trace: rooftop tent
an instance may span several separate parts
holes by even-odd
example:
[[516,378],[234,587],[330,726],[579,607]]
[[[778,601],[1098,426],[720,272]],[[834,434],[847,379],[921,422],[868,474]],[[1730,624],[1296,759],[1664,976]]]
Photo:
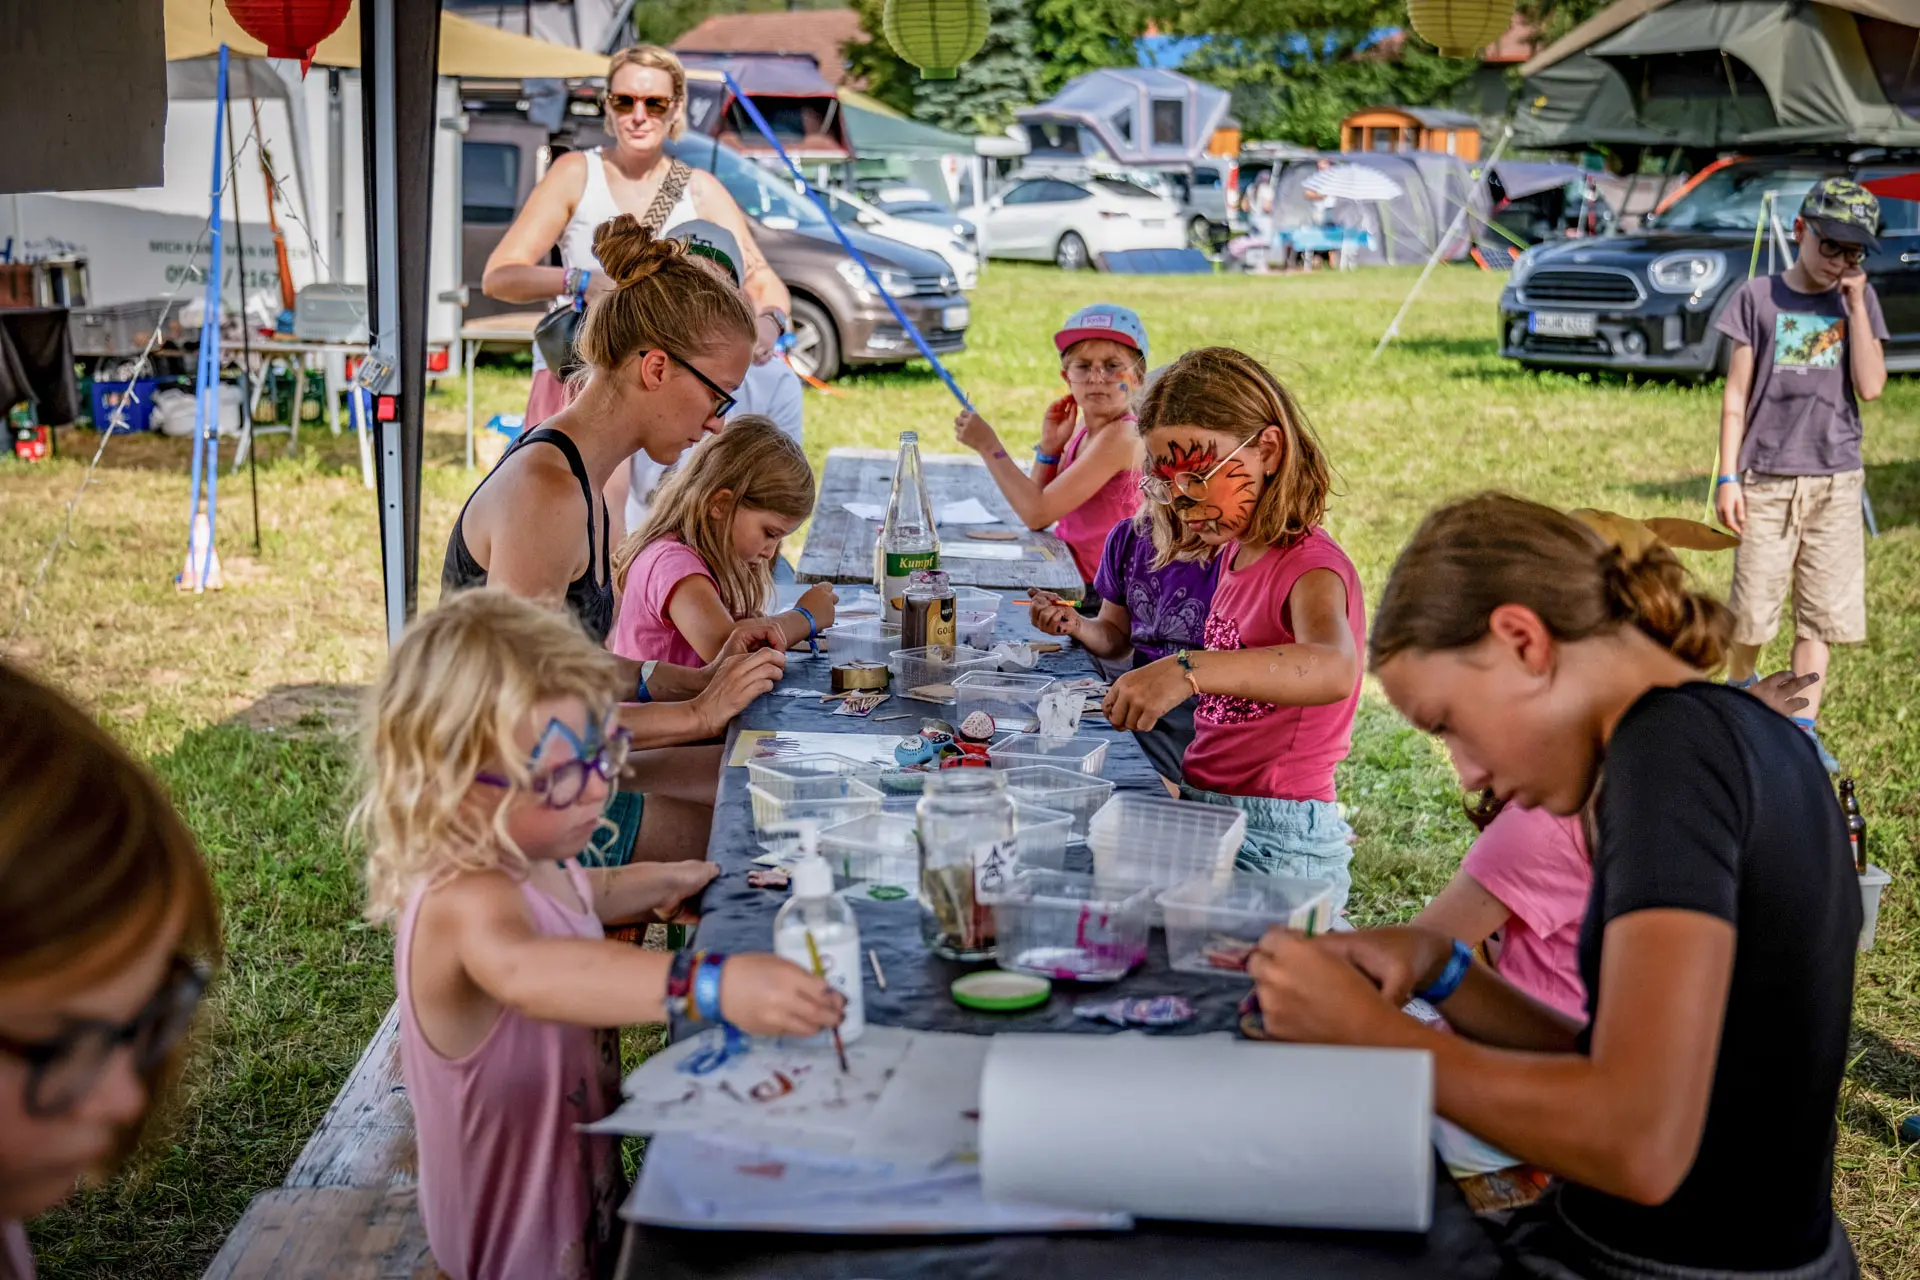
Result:
[[[1326,153],[1316,161],[1290,163],[1277,179],[1273,205],[1274,227],[1283,231],[1311,225],[1346,228],[1367,233],[1367,244],[1356,251],[1355,260],[1364,265],[1421,263],[1438,251],[1443,261],[1463,260],[1475,243],[1475,230],[1489,215],[1488,194],[1472,167],[1458,158],[1430,152],[1364,153]],[[1361,165],[1386,175],[1401,188],[1402,195],[1389,200],[1373,201],[1310,197],[1305,185],[1324,165]],[[1463,203],[1473,213],[1449,239],[1447,234]]]
[[775,151],[757,131],[721,76],[729,75],[762,113],[788,154],[801,161],[842,162],[853,156],[841,103],[811,57],[780,55],[719,56],[688,54],[682,60],[690,72],[701,71],[712,74],[688,81],[688,123],[695,132],[714,137],[747,157],[774,157]]
[[1522,68],[1528,105],[1516,121],[1515,143],[1529,147],[1559,147],[1593,142],[1714,148],[1837,144],[1920,145],[1920,78],[1913,74],[1918,22],[1905,0],[1623,0],[1570,33]]
[[1100,69],[1069,81],[1053,99],[1038,106],[1020,110],[1015,115],[1028,134],[1034,159],[1107,156],[1122,166],[1186,165],[1206,155],[1211,137],[1228,115],[1229,93],[1174,72],[1150,68]]

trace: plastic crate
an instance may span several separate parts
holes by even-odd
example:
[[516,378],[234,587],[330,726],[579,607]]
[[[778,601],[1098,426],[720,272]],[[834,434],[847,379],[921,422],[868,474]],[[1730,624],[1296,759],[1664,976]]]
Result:
[[1072,838],[1072,817],[1069,813],[1041,806],[1015,796],[1013,800],[1015,811],[1016,844],[1015,857],[1017,865],[1024,869],[1064,871],[1067,848]]
[[1230,876],[1245,834],[1246,815],[1236,808],[1176,800],[1144,792],[1117,793],[1090,821],[1088,836],[1095,873],[1106,884],[1127,888],[1170,889],[1200,876]]
[[1108,746],[1106,739],[1078,736],[1066,738],[1048,737],[1032,733],[1011,733],[996,739],[990,746],[989,753],[993,767],[1010,769],[1047,765],[1073,770],[1097,777],[1103,773]]
[[1164,918],[1169,963],[1176,970],[1226,977],[1244,977],[1246,961],[1264,934],[1277,925],[1313,936],[1331,929],[1335,918],[1334,885],[1279,875],[1233,874],[1225,876],[1201,876],[1158,894],[1157,903]]
[[122,424],[114,429],[132,432],[149,430],[154,409],[154,397],[159,385],[158,379],[147,378],[130,382],[93,382],[91,386],[91,416],[94,429],[107,432],[113,424],[113,412],[118,408],[123,412]]
[[840,624],[826,629],[820,633],[835,664],[858,660],[886,664],[894,652],[900,648],[901,628],[898,624],[888,624],[877,618],[870,618]]
[[1056,681],[1050,676],[994,671],[972,671],[953,680],[956,696],[955,725],[959,724],[974,711],[984,711],[992,717],[997,730],[1019,732],[1030,730],[1038,725],[1037,708],[1040,697],[1055,685]]
[[974,671],[991,671],[997,668],[998,660],[989,653],[963,645],[951,646],[931,646],[896,650],[887,658],[895,694],[902,694],[926,685],[951,684],[961,676]]
[[178,346],[184,337],[178,309],[167,297],[70,310],[68,320],[69,337],[75,356],[106,356],[135,357],[147,350],[159,330],[158,346]]
[[918,847],[915,822],[911,817],[876,812],[820,830],[818,850],[843,882],[871,881],[910,887],[918,882]]
[[1116,982],[1146,959],[1150,925],[1146,891],[1117,895],[1104,891],[1089,874],[1026,870],[1018,873],[1008,891],[994,902],[997,955],[1000,968],[1058,980],[1089,982]]
[[1007,770],[1006,785],[1015,798],[1068,814],[1072,821],[1072,834],[1077,837],[1086,837],[1092,817],[1108,800],[1114,789],[1114,783],[1079,772],[1052,766],[1034,766]]

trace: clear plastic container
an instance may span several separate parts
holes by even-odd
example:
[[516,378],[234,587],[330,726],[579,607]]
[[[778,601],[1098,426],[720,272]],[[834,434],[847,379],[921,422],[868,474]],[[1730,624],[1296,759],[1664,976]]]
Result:
[[990,744],[989,753],[993,767],[1010,769],[1044,765],[1050,765],[1099,777],[1103,772],[1108,746],[1106,739],[1080,736],[1066,738],[1046,737],[1038,734],[1021,732],[1004,735]]
[[916,884],[918,873],[918,851],[915,820],[910,816],[876,812],[820,830],[818,841],[819,852],[842,882],[876,882],[911,887]]
[[870,781],[868,775],[878,772],[877,766],[865,765],[842,756],[830,754],[816,754],[771,760],[750,759],[747,765],[750,783],[780,802],[793,798],[797,788],[825,776],[854,777]]
[[1016,838],[1015,862],[1023,869],[1064,871],[1067,848],[1072,836],[1072,816],[1065,812],[1044,807],[1022,799],[1016,795],[1014,799]]
[[886,659],[891,671],[894,693],[902,694],[926,685],[951,684],[959,677],[972,671],[991,671],[997,668],[998,660],[990,653],[963,645],[951,647],[939,646],[895,650]]
[[999,967],[1061,981],[1116,982],[1145,960],[1149,934],[1148,896],[1144,890],[1125,895],[1104,893],[1089,874],[1026,870],[1016,876],[1010,889],[994,903]]
[[1002,606],[1002,598],[999,593],[964,586],[955,588],[956,619],[959,643],[979,649],[989,649],[994,642],[998,615]]
[[1858,875],[1863,908],[1863,924],[1858,943],[1858,950],[1863,952],[1873,950],[1881,899],[1885,889],[1891,882],[1892,876],[1880,867],[1870,864],[1865,872]]
[[1226,977],[1243,976],[1248,959],[1265,932],[1278,925],[1312,936],[1329,930],[1335,921],[1334,885],[1279,875],[1231,874],[1200,876],[1159,894],[1157,901],[1164,918],[1169,963],[1176,970]]
[[1234,861],[1244,839],[1247,818],[1238,808],[1176,800],[1146,792],[1123,792],[1115,795],[1090,821],[1088,835],[1095,873],[1103,883],[1122,888],[1170,889],[1199,876],[1224,877],[1232,873]]
[[796,783],[785,798],[759,787],[750,785],[749,792],[757,832],[764,835],[772,828],[804,821],[816,822],[823,827],[882,812],[882,796],[876,788],[847,775],[822,774]]
[[997,731],[1012,732],[1027,732],[1038,726],[1037,708],[1040,697],[1055,685],[1056,681],[1049,676],[987,670],[969,672],[954,679],[956,706],[954,723],[959,724],[972,712],[983,711],[992,717]]
[[1083,838],[1088,834],[1090,820],[1113,793],[1114,784],[1078,771],[1048,765],[1006,770],[1007,788],[1018,799],[1069,814],[1072,820],[1072,835]]
[[898,624],[886,624],[877,616],[827,627],[820,635],[826,642],[827,650],[836,664],[859,660],[886,664],[891,654],[899,648],[902,629]]

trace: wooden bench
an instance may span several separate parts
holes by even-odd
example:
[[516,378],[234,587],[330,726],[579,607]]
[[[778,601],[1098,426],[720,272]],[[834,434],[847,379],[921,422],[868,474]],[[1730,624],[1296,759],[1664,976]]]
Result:
[[440,1274],[431,1257],[416,1199],[417,1161],[413,1114],[400,1073],[398,1006],[391,1008],[280,1188],[257,1195],[205,1273],[205,1280],[317,1280],[321,1277],[369,1277],[378,1280],[427,1280]]

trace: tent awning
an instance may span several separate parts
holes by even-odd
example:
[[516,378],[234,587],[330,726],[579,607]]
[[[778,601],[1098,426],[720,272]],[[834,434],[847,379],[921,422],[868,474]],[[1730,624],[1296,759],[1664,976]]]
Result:
[[[441,13],[438,69],[440,75],[518,80],[529,78],[586,79],[604,77],[607,63],[605,56],[501,30],[446,12]],[[219,0],[165,0],[165,52],[168,62],[212,56],[224,42],[236,56],[265,57],[265,46],[240,29]],[[361,63],[360,4],[356,0],[341,26],[317,47],[315,65],[356,69]]]
[[839,94],[850,139],[855,155],[863,158],[893,156],[916,158],[974,154],[974,140],[894,114],[876,102],[880,110],[871,110],[859,101],[865,96],[843,90]]

